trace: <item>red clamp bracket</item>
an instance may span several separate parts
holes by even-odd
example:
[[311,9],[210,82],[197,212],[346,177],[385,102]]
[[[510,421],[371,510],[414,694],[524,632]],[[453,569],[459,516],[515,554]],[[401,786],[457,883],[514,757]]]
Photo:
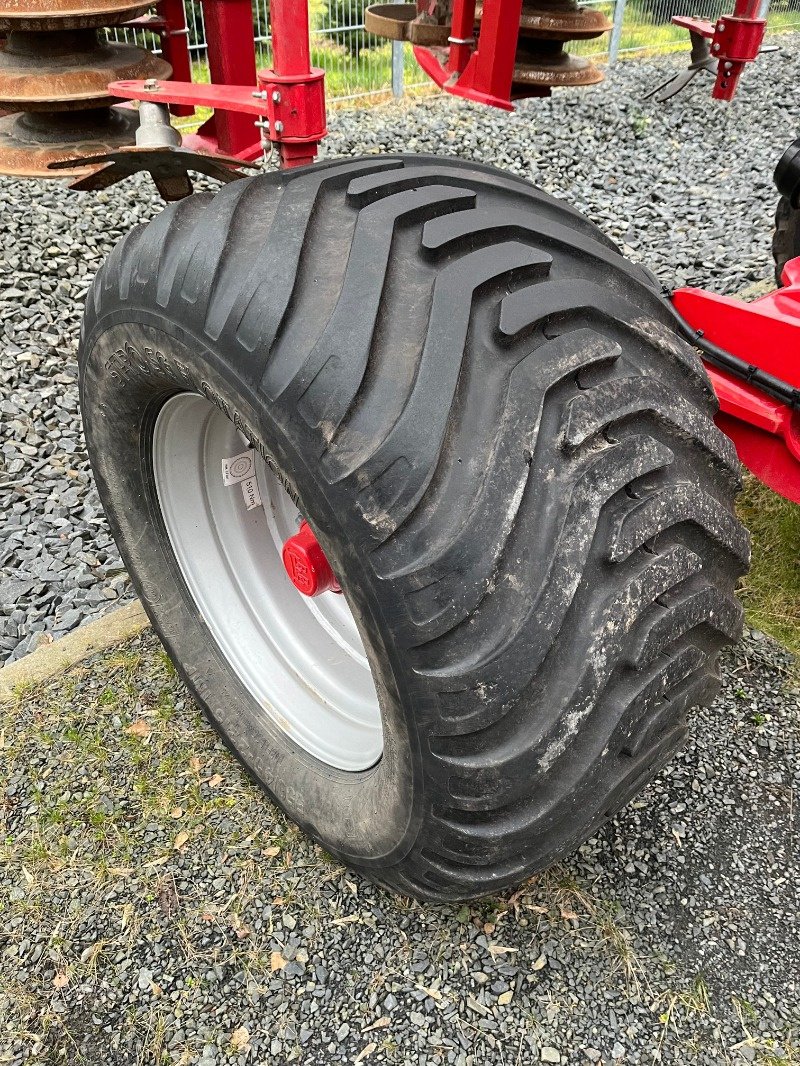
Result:
[[754,61],[758,56],[763,40],[767,21],[760,19],[752,19],[734,16],[724,16],[717,21],[711,47],[711,54],[719,60],[716,80],[712,96],[717,99],[729,100],[733,97],[741,74],[746,63]]
[[296,75],[280,75],[270,68],[258,72],[258,83],[265,101],[268,123],[267,136],[270,141],[278,144],[283,165],[287,167],[297,166],[313,162],[318,145],[327,133],[324,82],[325,72],[321,69],[312,67],[308,73]]
[[734,96],[740,76],[746,64],[756,59],[762,46],[766,25],[766,20],[734,15],[720,17],[715,24],[705,20],[679,16],[674,16],[671,22],[711,41],[710,56],[718,61],[716,79],[712,95],[716,99],[730,101]]

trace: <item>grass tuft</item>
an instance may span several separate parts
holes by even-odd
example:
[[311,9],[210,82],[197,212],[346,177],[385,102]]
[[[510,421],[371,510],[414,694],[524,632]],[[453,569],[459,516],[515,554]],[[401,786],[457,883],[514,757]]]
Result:
[[752,476],[747,475],[743,492],[738,501],[739,516],[750,531],[752,539],[752,566],[750,572],[741,582],[740,591],[748,622],[753,627],[771,635],[796,655],[800,656],[800,507],[769,490]]

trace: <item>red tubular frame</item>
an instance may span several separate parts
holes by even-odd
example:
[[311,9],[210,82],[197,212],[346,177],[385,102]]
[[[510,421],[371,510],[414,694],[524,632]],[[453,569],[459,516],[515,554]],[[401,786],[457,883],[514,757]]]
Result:
[[456,0],[453,6],[450,40],[449,58],[447,69],[450,74],[460,75],[464,70],[473,52],[475,43],[474,34],[476,0]]
[[[307,4],[289,0],[272,0],[271,16],[273,67],[256,73],[251,0],[202,0],[208,39],[208,56],[211,84],[199,84],[179,79],[154,86],[143,81],[122,81],[110,83],[109,90],[115,97],[165,103],[189,113],[196,107],[213,107],[214,113],[195,134],[183,138],[187,148],[249,160],[256,159],[270,142],[278,146],[282,166],[291,167],[313,162],[320,142],[327,133],[323,71],[310,65],[309,18]],[[190,75],[187,50],[186,72]],[[164,0],[180,4],[182,0]]]
[[672,22],[711,41],[711,54],[718,62],[715,84],[712,94],[715,99],[730,101],[735,94],[740,76],[746,64],[755,60],[759,54],[766,28],[766,20],[759,17],[759,0],[735,0],[733,14],[722,16],[714,23],[701,19],[678,16],[673,17]]
[[437,51],[417,45],[414,49],[415,58],[427,75],[445,92],[506,110],[514,110],[511,98],[513,77],[523,0],[484,0],[479,44],[474,43],[475,0],[454,0],[449,56],[446,62],[441,62]]
[[[203,12],[209,46],[208,51],[209,72],[211,83],[220,85],[235,84],[256,84],[255,50],[253,43],[253,18],[250,0],[219,0],[213,3],[203,3]],[[216,143],[216,150],[223,154],[237,156],[260,143],[252,119],[235,111],[220,109],[201,126],[194,143],[187,137],[187,147],[210,147]],[[211,47],[211,42],[221,42],[224,47]]]
[[[183,4],[183,0],[160,0],[158,9],[164,21],[165,25],[161,35],[163,56],[172,67],[175,80],[192,80],[191,60],[188,45],[188,35]],[[187,116],[193,114],[193,109],[185,106],[171,109],[176,116]]]
[[311,67],[308,4],[294,0],[271,0],[273,67],[258,74],[258,82],[265,92],[271,140],[279,145],[281,163],[285,168],[304,165],[314,161],[319,143],[327,133],[323,70]]

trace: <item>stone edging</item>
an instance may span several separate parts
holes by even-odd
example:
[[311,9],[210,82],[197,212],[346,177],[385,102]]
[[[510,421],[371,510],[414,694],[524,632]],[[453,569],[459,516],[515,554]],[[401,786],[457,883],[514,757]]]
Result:
[[116,609],[99,618],[86,623],[50,644],[43,645],[19,660],[0,668],[0,703],[14,702],[20,687],[37,684],[46,680],[80,662],[97,652],[117,644],[139,633],[150,624],[141,603],[137,601]]

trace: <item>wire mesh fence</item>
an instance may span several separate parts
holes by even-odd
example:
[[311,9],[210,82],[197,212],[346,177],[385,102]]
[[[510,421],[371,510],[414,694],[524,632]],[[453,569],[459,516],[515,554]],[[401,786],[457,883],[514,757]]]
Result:
[[[366,101],[429,85],[416,63],[409,45],[385,41],[365,32],[364,9],[373,0],[310,0],[312,63],[326,70],[326,97],[333,102]],[[671,52],[690,48],[688,32],[671,24],[672,15],[693,15],[713,20],[733,9],[733,0],[587,0],[590,5],[600,7],[614,23],[614,31],[594,41],[572,43],[567,50],[611,61],[636,54]],[[207,80],[207,37],[200,0],[184,0],[195,80]],[[272,58],[268,0],[253,0],[254,37],[259,66],[268,66]],[[769,18],[769,31],[800,30],[800,0],[773,0]],[[110,30],[114,39],[130,39],[157,52],[159,39],[144,31]]]
[[[337,103],[401,93],[406,90],[429,85],[415,61],[410,46],[386,41],[366,32],[364,25],[364,8],[373,0],[311,0],[311,63],[326,70],[326,99]],[[189,34],[189,48],[195,80],[207,80],[207,38],[202,6],[199,0],[183,0]],[[254,38],[259,68],[271,64],[271,39],[269,17],[269,0],[253,0]],[[108,31],[112,40],[127,40],[154,51],[159,52],[158,37],[146,31],[116,28]]]

